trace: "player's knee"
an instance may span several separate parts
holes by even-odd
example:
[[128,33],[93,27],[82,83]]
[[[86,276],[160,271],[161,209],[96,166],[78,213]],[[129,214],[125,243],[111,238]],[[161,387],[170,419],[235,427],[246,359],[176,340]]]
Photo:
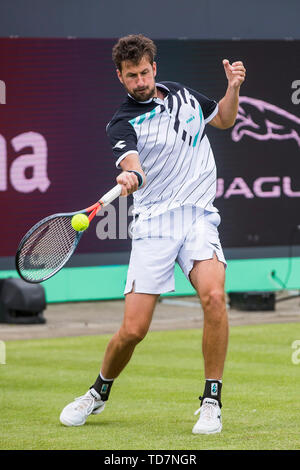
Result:
[[141,327],[132,326],[130,327],[123,327],[120,331],[120,338],[122,342],[129,344],[137,344],[143,340],[147,333],[147,330]]
[[202,296],[201,301],[204,312],[209,314],[209,316],[212,320],[217,321],[222,320],[223,316],[226,311],[226,304],[225,291],[218,289],[213,289],[209,291],[209,292]]

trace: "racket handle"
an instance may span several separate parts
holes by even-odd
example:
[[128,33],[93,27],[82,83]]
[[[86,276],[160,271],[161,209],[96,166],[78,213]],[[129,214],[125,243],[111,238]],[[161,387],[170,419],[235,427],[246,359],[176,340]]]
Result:
[[118,184],[114,187],[104,195],[101,199],[101,203],[103,207],[104,207],[109,204],[114,200],[120,196],[121,194],[122,189],[122,185]]

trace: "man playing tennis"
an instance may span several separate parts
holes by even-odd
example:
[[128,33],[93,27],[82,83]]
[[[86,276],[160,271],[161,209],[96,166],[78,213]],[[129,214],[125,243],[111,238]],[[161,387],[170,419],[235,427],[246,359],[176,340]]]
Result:
[[134,194],[134,219],[132,248],[125,290],[125,311],[122,325],[107,346],[100,373],[87,393],[65,407],[60,416],[61,422],[69,427],[83,425],[90,414],[97,414],[103,411],[113,383],[129,361],[137,344],[144,338],[148,331],[156,303],[160,294],[174,290],[174,267],[176,260],[199,295],[204,313],[204,323],[202,345],[205,378],[204,389],[199,408],[195,414],[201,413],[192,431],[195,435],[221,432],[221,393],[223,372],[228,342],[228,322],[224,289],[226,264],[219,238],[217,226],[221,223],[218,211],[213,205],[216,193],[216,167],[211,147],[205,132],[205,124],[210,124],[220,129],[232,127],[237,116],[240,87],[245,78],[245,69],[241,61],[230,64],[228,60],[222,60],[228,83],[226,94],[218,103],[187,87],[175,82],[155,83],[157,67],[155,61],[156,47],[153,41],[141,35],[130,35],[119,40],[113,49],[113,58],[119,79],[127,93],[127,97],[108,125],[107,132],[118,167],[122,170],[116,181],[123,186],[122,195]]

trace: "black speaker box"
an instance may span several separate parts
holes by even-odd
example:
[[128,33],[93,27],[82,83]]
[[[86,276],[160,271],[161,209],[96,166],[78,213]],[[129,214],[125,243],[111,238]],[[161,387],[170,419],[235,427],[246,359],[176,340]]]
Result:
[[232,292],[228,293],[229,299],[229,306],[232,308],[245,311],[275,311],[275,292],[260,292],[254,291],[252,292]]
[[43,287],[39,284],[31,284],[26,282],[21,279],[9,278],[0,280],[0,323],[23,324],[30,324],[45,323],[46,321],[43,315],[46,305],[45,292]]

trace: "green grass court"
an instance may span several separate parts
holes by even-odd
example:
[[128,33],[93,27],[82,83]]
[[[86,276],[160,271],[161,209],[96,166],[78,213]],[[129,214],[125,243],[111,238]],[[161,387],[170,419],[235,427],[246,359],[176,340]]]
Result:
[[138,346],[130,363],[113,386],[109,402],[104,412],[98,416],[91,416],[83,427],[67,428],[59,423],[59,414],[63,407],[74,398],[85,393],[98,371],[101,358],[110,335],[6,342],[6,365],[0,365],[1,389],[1,414],[0,449],[27,450],[74,450],[140,450],[291,450],[300,449],[299,393],[300,387],[300,365],[292,362],[292,342],[300,338],[299,323],[232,327],[223,386],[223,430],[221,434],[207,436],[193,435],[191,429],[197,418],[193,415],[199,405],[198,397],[203,391],[203,368],[201,352],[201,330],[150,332],[143,342]]

